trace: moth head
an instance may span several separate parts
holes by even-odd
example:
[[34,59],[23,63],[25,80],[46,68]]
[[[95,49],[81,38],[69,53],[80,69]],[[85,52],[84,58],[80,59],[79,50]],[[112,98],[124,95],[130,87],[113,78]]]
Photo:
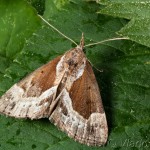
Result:
[[84,33],[82,33],[82,35],[79,46],[80,46],[83,51],[84,45]]

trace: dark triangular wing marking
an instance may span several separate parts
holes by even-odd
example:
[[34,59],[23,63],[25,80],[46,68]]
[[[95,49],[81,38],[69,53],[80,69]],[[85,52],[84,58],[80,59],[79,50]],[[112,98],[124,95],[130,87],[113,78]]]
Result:
[[108,130],[107,126],[106,117],[103,108],[99,91],[97,83],[93,72],[91,66],[88,61],[87,63],[86,61],[86,66],[83,74],[79,79],[74,82],[69,92],[65,89],[64,89],[59,102],[56,108],[49,118],[51,122],[52,122],[57,126],[63,131],[65,131],[68,135],[76,140],[81,143],[94,146],[98,145],[102,145],[106,143],[107,139]]
[[1,113],[18,118],[25,118],[38,119],[44,117],[48,117],[49,115],[49,107],[56,93],[57,87],[57,85],[54,85],[54,83],[56,75],[56,66],[60,60],[61,56],[60,56],[49,62],[33,72],[25,78],[18,83],[12,86],[0,99],[0,113]]

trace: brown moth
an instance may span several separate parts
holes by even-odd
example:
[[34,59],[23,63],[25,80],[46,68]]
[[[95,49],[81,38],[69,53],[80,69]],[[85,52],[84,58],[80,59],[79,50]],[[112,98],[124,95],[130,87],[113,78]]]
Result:
[[17,118],[28,118],[33,119],[48,118],[53,123],[61,130],[66,132],[68,136],[81,143],[86,144],[92,146],[100,146],[105,144],[107,140],[108,134],[108,130],[106,118],[97,82],[90,63],[87,59],[83,51],[84,43],[83,36],[80,43],[81,44],[76,47],[68,51],[62,56],[56,58],[39,68],[23,79],[18,83],[14,84],[0,99],[0,113],[9,116]]

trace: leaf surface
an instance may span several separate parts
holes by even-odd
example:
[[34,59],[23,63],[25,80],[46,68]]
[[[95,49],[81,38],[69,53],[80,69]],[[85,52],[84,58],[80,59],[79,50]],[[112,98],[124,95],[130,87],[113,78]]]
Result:
[[125,18],[129,20],[130,20],[128,24],[118,32],[119,34],[123,36],[128,37],[132,40],[136,42],[144,45],[150,47],[150,41],[149,43],[150,33],[149,35],[150,31],[150,1],[148,0],[124,0],[99,0],[98,2],[106,6],[105,8],[99,11],[100,13],[110,15],[116,17]]
[[[103,43],[103,44],[86,48],[86,54],[93,67],[100,89],[109,127],[109,138],[107,144],[103,147],[90,147],[78,143],[71,139],[64,133],[60,131],[46,119],[34,120],[33,121],[21,119],[21,120],[3,116],[0,116],[0,150],[25,150],[29,149],[38,150],[71,150],[69,149],[80,150],[111,150],[109,149],[117,150],[136,150],[147,149],[149,148],[150,130],[150,118],[149,120],[150,104],[149,100],[150,94],[150,81],[149,77],[150,67],[149,55],[150,49],[135,42],[122,40],[123,41],[114,41]],[[1,95],[16,82],[23,78],[26,75],[55,57],[62,54],[76,45],[67,40],[40,20],[35,12],[35,6],[25,2],[16,0],[12,1],[4,1],[0,0],[0,7],[4,8],[8,7],[7,3],[14,4],[7,9],[10,14],[17,13],[16,6],[25,10],[24,15],[26,16],[21,22],[17,22],[17,26],[21,28],[23,24],[26,24],[26,19],[30,14],[31,20],[29,21],[31,25],[27,26],[29,32],[20,37],[14,45],[10,45],[10,53],[6,48],[4,44],[6,40],[0,43],[3,47],[0,54],[0,93]],[[124,27],[129,22],[124,19],[118,18],[96,13],[97,12],[104,7],[94,2],[76,1],[47,1],[45,3],[44,18],[61,31],[78,43],[80,42],[82,32],[84,32],[85,38],[85,44],[99,41],[117,36],[117,32],[124,28]],[[8,36],[8,31],[0,35],[5,36],[10,40],[16,40],[16,35]],[[24,43],[17,51],[13,51],[20,42]],[[8,18],[3,14],[4,21],[7,22]],[[12,28],[15,30],[9,23],[6,28]],[[40,7],[36,8],[39,13],[40,11]],[[17,15],[14,18],[16,19],[21,16]],[[23,27],[22,32],[27,31]],[[43,10],[43,5],[41,5],[41,10]],[[2,28],[4,23],[0,23]],[[95,69],[95,67],[100,70],[100,72]]]

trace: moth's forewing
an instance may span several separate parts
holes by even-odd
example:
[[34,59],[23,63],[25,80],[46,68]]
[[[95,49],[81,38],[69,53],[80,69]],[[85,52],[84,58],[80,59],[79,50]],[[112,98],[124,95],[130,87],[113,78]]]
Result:
[[65,90],[60,98],[60,100],[57,106],[54,111],[50,117],[51,122],[52,122],[62,130],[66,132],[71,138],[73,138],[79,142],[85,144],[92,146],[96,146],[103,145],[107,142],[108,131],[106,118],[102,103],[100,94],[98,86],[91,66],[89,62],[87,61],[86,60],[86,65],[84,69],[84,71],[81,77],[76,80],[73,84],[70,90]]
[[56,75],[56,66],[60,60],[61,57],[58,57],[46,64],[41,67],[33,72],[25,78],[11,87],[0,99],[0,113],[10,116],[18,118],[26,118],[37,119],[45,117],[49,117],[49,110],[48,110],[52,100],[53,100],[53,95],[55,95],[57,89],[57,85],[54,85],[54,83]]

